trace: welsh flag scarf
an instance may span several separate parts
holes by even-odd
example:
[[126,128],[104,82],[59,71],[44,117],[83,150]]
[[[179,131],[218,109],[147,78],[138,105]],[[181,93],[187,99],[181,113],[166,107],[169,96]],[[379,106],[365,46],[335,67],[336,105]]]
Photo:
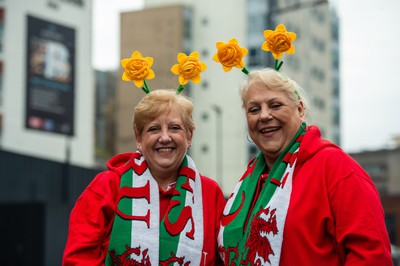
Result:
[[129,162],[131,166],[121,177],[118,205],[111,234],[108,252],[105,265],[200,265],[203,245],[203,220],[202,193],[200,176],[193,161],[189,156],[185,156],[180,168],[174,191],[165,216],[160,219],[159,210],[159,186],[152,176],[143,157],[140,153],[134,153]]
[[[218,238],[219,251],[226,265],[279,265],[281,246],[282,246],[284,225],[289,204],[292,187],[292,179],[294,170],[301,141],[305,133],[305,124],[302,124],[294,137],[288,146],[277,159],[272,168],[268,174],[263,173],[266,168],[266,161],[261,151],[253,161],[249,163],[249,167],[239,182],[236,186],[225,207],[221,221],[221,227]],[[259,182],[261,178],[267,178],[263,187]],[[257,190],[261,190],[258,198],[254,199]]]

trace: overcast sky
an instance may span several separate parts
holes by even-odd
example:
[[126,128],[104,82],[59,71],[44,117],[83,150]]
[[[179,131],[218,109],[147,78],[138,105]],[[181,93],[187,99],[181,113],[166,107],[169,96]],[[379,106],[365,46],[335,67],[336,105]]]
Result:
[[393,137],[400,134],[400,84],[399,80],[400,60],[400,30],[399,26],[400,18],[400,0],[339,0],[338,9],[341,22],[341,65],[342,117],[342,129],[343,149],[348,150],[375,149],[388,147]]
[[[400,0],[337,0],[332,2],[336,5],[340,22],[341,98],[342,121],[341,125],[342,147],[346,152],[354,152],[364,150],[372,150],[390,147],[393,143],[393,137],[400,134],[400,83],[399,79],[400,61],[400,22]],[[119,12],[124,11],[138,10],[144,6],[142,0],[93,0],[94,13],[93,18],[94,27],[93,38],[93,64],[96,69],[103,70],[116,69],[119,63]]]

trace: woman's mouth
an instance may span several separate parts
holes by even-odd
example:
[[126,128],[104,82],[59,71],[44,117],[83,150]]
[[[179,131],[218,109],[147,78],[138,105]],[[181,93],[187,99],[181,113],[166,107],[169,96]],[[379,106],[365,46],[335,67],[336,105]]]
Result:
[[262,133],[268,133],[273,132],[279,130],[279,127],[273,127],[269,128],[264,128],[259,131]]
[[157,151],[162,152],[168,152],[173,150],[173,148],[168,147],[164,147],[162,148],[158,148]]

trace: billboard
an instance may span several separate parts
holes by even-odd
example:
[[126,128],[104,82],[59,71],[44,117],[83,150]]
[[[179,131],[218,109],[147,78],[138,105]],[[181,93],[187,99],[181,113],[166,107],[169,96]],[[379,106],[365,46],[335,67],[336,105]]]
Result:
[[75,79],[74,68],[75,70],[75,30],[71,28],[27,15],[27,34],[26,85],[26,101],[25,124],[26,128],[36,130],[68,135],[74,135],[74,101]]

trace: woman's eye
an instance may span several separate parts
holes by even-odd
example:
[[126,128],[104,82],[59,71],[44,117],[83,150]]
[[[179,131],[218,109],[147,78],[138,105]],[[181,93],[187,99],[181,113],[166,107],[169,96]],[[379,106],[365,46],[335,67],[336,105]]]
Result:
[[171,129],[175,131],[179,130],[182,128],[178,125],[174,125],[170,127],[172,128]]
[[259,108],[257,107],[251,107],[253,108],[249,108],[248,111],[249,113],[253,114],[258,112],[259,110]]
[[278,103],[273,103],[275,104],[271,104],[270,107],[272,109],[276,109],[282,106],[282,104]]
[[150,132],[154,132],[155,131],[159,129],[156,127],[149,127],[147,131]]

